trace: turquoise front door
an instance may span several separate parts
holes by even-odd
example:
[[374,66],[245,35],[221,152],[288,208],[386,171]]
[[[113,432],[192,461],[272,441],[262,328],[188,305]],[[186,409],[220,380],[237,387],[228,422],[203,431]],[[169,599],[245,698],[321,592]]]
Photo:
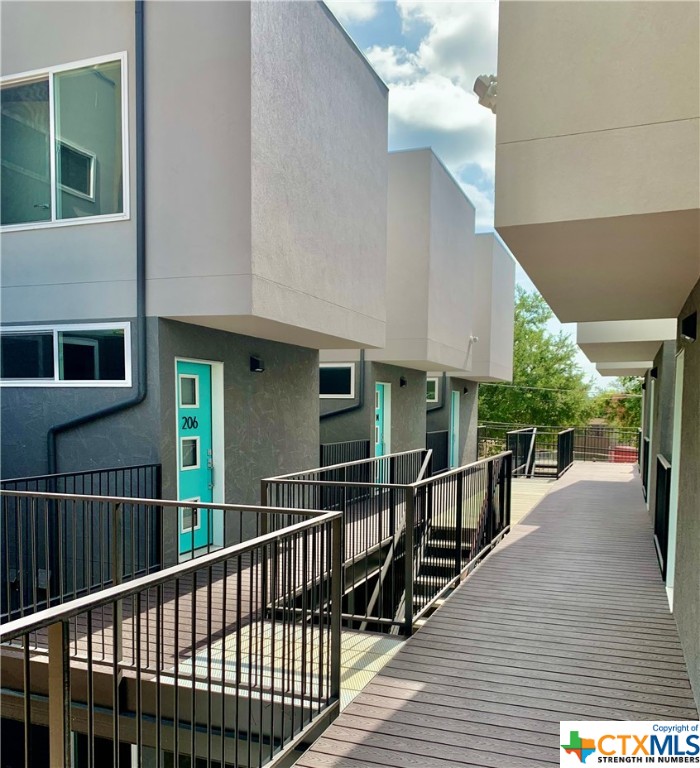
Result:
[[452,391],[451,396],[450,423],[449,463],[451,468],[459,467],[459,442],[460,402],[460,393],[457,391]]
[[[213,502],[212,412],[212,375],[211,364],[178,360],[176,366],[178,492],[180,501]],[[182,507],[179,510],[179,550],[181,555],[194,555],[196,551],[212,543],[211,512]]]
[[376,382],[375,389],[375,457],[380,457],[386,454],[385,414],[386,398],[386,385]]

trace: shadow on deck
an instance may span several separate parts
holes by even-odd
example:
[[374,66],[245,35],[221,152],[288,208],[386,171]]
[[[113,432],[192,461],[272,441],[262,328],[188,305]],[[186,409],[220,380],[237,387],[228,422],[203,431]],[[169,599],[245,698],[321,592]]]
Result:
[[559,764],[559,720],[668,720],[697,718],[683,655],[655,556],[651,523],[643,502],[637,469],[630,465],[577,463],[564,475],[478,569],[464,582],[298,762],[303,768],[381,766],[532,768]]

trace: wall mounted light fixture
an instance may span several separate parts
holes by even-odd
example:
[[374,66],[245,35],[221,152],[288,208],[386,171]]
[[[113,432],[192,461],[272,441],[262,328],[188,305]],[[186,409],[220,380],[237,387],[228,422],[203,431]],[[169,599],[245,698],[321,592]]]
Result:
[[250,356],[250,371],[257,373],[263,372],[265,369],[264,363],[262,359],[254,356]]
[[407,387],[407,381],[406,377],[402,376],[401,378],[400,376],[400,387],[403,388]]

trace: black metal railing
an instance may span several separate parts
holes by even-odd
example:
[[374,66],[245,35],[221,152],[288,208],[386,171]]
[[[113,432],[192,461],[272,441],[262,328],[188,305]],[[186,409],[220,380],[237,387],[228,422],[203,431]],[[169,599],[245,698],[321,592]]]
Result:
[[[375,465],[372,477],[386,477],[386,482],[355,480],[349,472],[346,478],[322,479],[324,470],[263,480],[262,502],[287,507],[301,506],[323,510],[330,508],[343,511],[343,622],[351,628],[410,633],[416,618],[426,612],[466,569],[470,568],[508,527],[510,520],[510,478],[513,457],[508,453],[436,475],[430,473],[431,452],[419,452],[425,454],[419,471],[411,462],[412,472],[397,471],[398,462],[407,460],[403,454],[382,458],[388,464],[381,473]],[[440,555],[433,551],[443,544]]]
[[[245,507],[245,511],[265,518],[285,513],[299,522],[248,541],[13,621],[1,627],[4,698],[12,701],[23,728],[23,744],[18,746],[25,766],[45,765],[47,746],[51,765],[162,765],[163,754],[171,753],[173,765],[186,764],[261,766],[293,747],[308,729],[332,718],[340,708],[340,514]],[[35,748],[36,724],[50,724],[41,749]]]
[[[6,622],[104,589],[160,569],[161,563],[153,564],[152,555],[169,545],[171,562],[209,553],[230,544],[248,540],[260,534],[261,517],[255,510],[239,505],[73,494],[42,493],[29,491],[0,491],[1,564],[0,622]],[[203,546],[197,540],[197,527],[192,526],[186,534],[181,533],[183,515],[208,527],[210,535]],[[280,513],[283,524],[273,517],[277,529],[299,520]],[[153,530],[158,531],[158,540],[150,538]],[[172,541],[164,541],[166,528]]]
[[575,432],[573,428],[569,428],[558,433],[557,438],[557,478],[561,477],[573,464],[574,460],[574,436]]
[[449,468],[449,430],[443,430],[441,431],[435,431],[426,433],[426,449],[432,451],[432,473],[435,474],[445,471]]
[[506,444],[505,448],[513,454],[512,470],[513,476],[531,476],[534,470],[535,452],[535,444],[537,433],[537,428],[523,428],[525,429],[513,430],[506,433]]
[[[634,428],[613,427],[602,425],[590,425],[583,427],[574,427],[573,449],[575,461],[599,461],[625,463],[634,463],[638,461],[638,430]],[[515,424],[503,424],[488,423],[478,426],[478,457],[486,457],[508,449],[508,433],[528,429],[537,428],[537,458],[542,467],[549,466],[549,474],[554,474],[556,467],[556,458],[557,436],[560,432],[571,427]]]
[[369,440],[357,440],[351,441],[320,444],[320,466],[323,467],[361,460],[369,459],[371,454],[371,445]]
[[651,450],[650,439],[645,436],[642,441],[642,455],[641,476],[643,495],[646,501],[648,497],[649,469],[650,453]]
[[665,582],[667,575],[668,536],[670,503],[671,465],[666,458],[659,454],[656,461],[656,479],[654,509],[654,541],[662,577]]

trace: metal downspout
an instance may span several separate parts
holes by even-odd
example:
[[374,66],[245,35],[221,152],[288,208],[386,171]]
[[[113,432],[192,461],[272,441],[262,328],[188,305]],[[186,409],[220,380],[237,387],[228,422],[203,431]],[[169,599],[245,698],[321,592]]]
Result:
[[136,290],[137,298],[136,331],[137,356],[138,363],[137,390],[134,396],[122,401],[70,420],[51,426],[47,434],[47,446],[48,474],[57,473],[56,437],[60,434],[100,419],[129,409],[143,402],[147,393],[147,350],[145,305],[146,301],[146,262],[145,179],[145,123],[144,22],[144,0],[135,0],[135,30],[136,90],[135,95],[136,119]]

